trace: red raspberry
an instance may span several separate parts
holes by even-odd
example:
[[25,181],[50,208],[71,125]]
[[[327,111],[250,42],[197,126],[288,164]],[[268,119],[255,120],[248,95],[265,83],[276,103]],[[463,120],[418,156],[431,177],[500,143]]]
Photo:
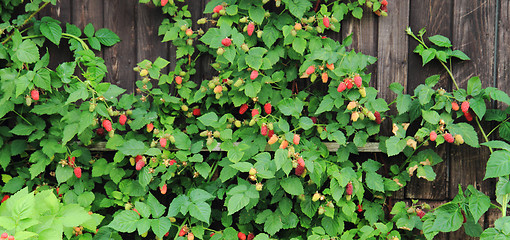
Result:
[[300,140],[300,135],[296,134],[294,134],[293,141],[294,144],[297,145],[299,144]]
[[377,111],[375,111],[374,114],[375,118],[376,117],[375,121],[377,124],[381,124],[382,121],[380,113]]
[[388,4],[387,0],[383,0],[380,2],[382,4],[380,5],[387,6]]
[[469,108],[470,106],[468,101],[464,101],[463,103],[462,101],[461,108],[462,112],[465,113],[469,111]]
[[168,0],[161,0],[161,6],[165,6],[168,2]]
[[309,75],[315,72],[315,67],[316,66],[313,65],[309,66],[305,72],[305,73]]
[[328,17],[326,16],[324,16],[323,19],[323,23],[326,28],[329,28],[330,26],[330,21]]
[[303,166],[298,165],[295,169],[295,175],[300,176],[304,173],[305,167]]
[[161,194],[165,195],[167,192],[167,184],[164,184],[164,185],[160,187],[160,190]]
[[231,45],[232,42],[231,39],[227,38],[224,38],[221,42],[223,46],[227,47]]
[[252,117],[254,117],[260,114],[258,109],[253,109],[252,112]]
[[347,89],[351,89],[353,86],[353,85],[352,81],[349,81],[346,83]]
[[6,200],[10,198],[10,196],[8,195],[4,195],[4,196],[0,202],[1,203],[5,202]]
[[81,178],[82,172],[80,167],[76,167],[75,169],[74,167],[74,173],[77,178]]
[[454,137],[449,133],[445,133],[443,136],[445,140],[449,143],[453,143],[454,141]]
[[422,210],[420,209],[416,209],[417,216],[421,217],[420,218],[420,219],[424,216],[425,216],[426,213]]
[[363,210],[362,205],[360,204],[358,204],[358,209],[357,210],[358,212],[362,212]]
[[5,232],[1,234],[0,238],[5,239],[9,236],[7,232]]
[[239,110],[239,114],[241,114],[241,115],[245,113],[248,109],[248,105],[246,104],[242,104]]
[[311,117],[312,122],[315,124],[317,124],[317,117]]
[[341,93],[342,92],[347,88],[347,85],[343,82],[341,82],[338,87],[337,90],[337,91]]
[[222,9],[223,11],[223,6],[221,5],[216,5],[218,6],[214,7],[213,12],[215,13],[219,13]]
[[259,74],[258,71],[254,70],[253,70],[250,75],[250,79],[253,80],[257,78]]
[[135,158],[135,162],[137,163],[139,161],[143,159],[143,156],[139,155],[138,154]]
[[173,159],[169,161],[169,165],[171,166],[175,164],[176,162],[177,161]]
[[32,91],[31,89],[30,95],[31,93],[31,97],[34,101],[38,101],[40,99],[39,95],[39,91],[37,89],[33,89]]
[[169,232],[168,232],[164,235],[165,237],[169,236]]
[[141,160],[137,162],[136,161],[135,169],[138,171],[140,171],[145,165],[146,164],[145,161]]
[[167,144],[167,139],[165,138],[160,138],[160,140],[159,141],[162,148],[166,148]]
[[269,130],[268,135],[269,139],[270,138],[274,135],[274,130]]
[[260,133],[261,131],[261,135],[266,136],[267,136],[268,132],[268,127],[266,125],[262,125],[261,128]]
[[124,114],[123,114],[119,116],[119,124],[121,125],[125,125],[125,124],[127,120],[127,116]]
[[463,218],[463,223],[466,223],[467,221],[465,214],[465,212],[463,211],[461,211]]
[[146,128],[147,132],[152,132],[154,128],[154,127],[153,123],[150,123],[146,125]]
[[246,240],[246,235],[244,233],[240,232],[238,234],[238,238],[241,240]]
[[68,161],[69,165],[73,166],[75,163],[75,157],[73,156],[74,157],[69,156],[68,159]]
[[282,149],[286,149],[288,145],[288,141],[287,140],[283,140],[282,143],[281,143],[279,148]]
[[247,27],[247,32],[249,36],[253,36],[252,35],[255,29],[255,26],[253,22],[250,22]]
[[353,187],[352,183],[349,182],[346,187],[346,194],[348,195],[352,195],[353,193]]
[[102,128],[97,128],[96,130],[96,134],[100,136],[103,136],[104,134],[104,129]]
[[459,110],[459,106],[457,102],[455,101],[451,103],[452,107],[452,110],[457,111]]
[[267,103],[264,105],[264,109],[266,113],[267,114],[269,115],[270,113],[271,115],[272,109],[271,103]]
[[255,236],[253,233],[249,233],[247,237],[247,240],[252,240],[256,237]]
[[201,114],[201,110],[198,108],[195,109],[194,108],[192,114],[195,116],[200,116]]
[[467,111],[469,112],[464,113],[465,118],[466,116],[467,121],[472,121],[473,120],[473,116],[472,116],[471,112]]
[[330,70],[333,71],[334,69],[334,64],[333,63],[331,64],[326,63],[326,67]]
[[305,167],[305,163],[302,157],[299,157],[297,160],[298,165],[302,167]]
[[430,133],[430,137],[429,135],[431,141],[435,141],[437,137],[437,133],[435,131],[431,131]]
[[111,121],[106,119],[104,121],[103,119],[102,125],[104,129],[108,132],[112,131],[113,130]]
[[358,75],[356,75],[353,80],[354,80],[355,85],[359,88],[362,86],[362,78]]

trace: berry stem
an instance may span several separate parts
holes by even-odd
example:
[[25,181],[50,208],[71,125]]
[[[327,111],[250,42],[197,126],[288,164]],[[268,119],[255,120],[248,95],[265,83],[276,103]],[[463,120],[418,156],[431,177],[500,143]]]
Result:
[[[489,135],[485,134],[485,132],[481,125],[478,117],[476,115],[475,120],[476,118],[476,122],[478,126],[478,127],[480,130],[484,138],[485,142],[489,142],[488,136]],[[493,152],[493,149],[490,147],[488,147],[492,155]]]
[[489,136],[504,123],[509,121],[510,119],[510,117],[507,118],[503,121],[501,122],[495,127],[487,134],[487,138]]

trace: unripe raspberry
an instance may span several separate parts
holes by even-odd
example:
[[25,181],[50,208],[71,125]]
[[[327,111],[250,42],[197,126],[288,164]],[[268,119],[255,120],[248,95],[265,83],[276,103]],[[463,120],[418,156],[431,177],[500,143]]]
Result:
[[221,85],[217,85],[214,89],[213,92],[217,94],[222,92],[223,91],[223,87]]
[[187,30],[186,28],[185,34],[189,37],[193,35],[193,30],[189,28]]
[[152,132],[154,128],[154,127],[153,123],[150,123],[146,125],[146,131],[148,132]]
[[191,232],[189,232],[187,236],[187,240],[194,240],[194,234]]
[[207,22],[207,18],[202,18],[198,20],[197,19],[197,24],[201,25],[199,24],[205,24]]
[[467,113],[469,110],[469,108],[470,106],[468,101],[464,101],[461,105],[461,109],[463,113]]
[[246,52],[248,52],[250,50],[247,44],[245,43],[244,42],[241,46],[241,49]]
[[246,16],[240,19],[239,20],[240,23],[247,23],[248,21],[248,17]]
[[217,50],[217,54],[219,55],[223,55],[225,51],[225,49],[221,47],[220,46]]
[[234,122],[234,125],[238,128],[240,128],[242,125],[241,121],[237,120]]
[[435,131],[431,131],[429,135],[431,136],[429,136],[431,141],[435,141],[437,137],[437,133]]
[[313,202],[315,202],[319,200],[321,196],[317,191],[313,196],[312,199]]
[[358,103],[355,101],[351,101],[347,106],[347,110],[350,110],[348,111],[352,110],[358,106]]
[[351,116],[351,120],[354,122],[355,122],[359,119],[360,115],[359,112],[355,111],[356,112],[352,112]]
[[464,140],[462,136],[458,134],[457,133],[454,137],[454,144],[459,145],[463,144],[464,142]]
[[297,145],[299,144],[300,140],[300,135],[296,134],[294,134],[293,141],[294,144]]
[[188,106],[183,104],[182,106],[181,104],[181,110],[185,112],[186,112],[190,109],[189,108]]
[[325,208],[322,206],[321,205],[318,209],[318,213],[319,215],[323,215],[325,212]]
[[366,89],[364,87],[360,87],[358,91],[359,91],[361,97],[364,98],[366,97]]
[[277,142],[278,140],[278,136],[276,135],[272,135],[274,136],[270,136],[272,137],[268,140],[268,144],[271,145]]
[[252,167],[249,171],[249,175],[256,175],[257,174],[257,170],[256,169]]
[[334,69],[334,64],[333,63],[331,64],[326,63],[326,67],[330,70],[333,71]]
[[455,101],[454,100],[451,104],[452,106],[452,110],[457,111],[459,110],[459,106],[457,102]]
[[329,78],[328,75],[328,73],[327,72],[323,72],[321,76],[322,81],[323,83],[327,83]]
[[164,184],[164,185],[160,187],[160,190],[161,194],[165,195],[167,192],[167,184]]
[[282,143],[281,143],[279,148],[282,149],[286,149],[288,145],[288,141],[287,140],[283,140]]
[[297,23],[294,25],[294,29],[297,31],[301,30],[302,28],[302,24],[301,23]]

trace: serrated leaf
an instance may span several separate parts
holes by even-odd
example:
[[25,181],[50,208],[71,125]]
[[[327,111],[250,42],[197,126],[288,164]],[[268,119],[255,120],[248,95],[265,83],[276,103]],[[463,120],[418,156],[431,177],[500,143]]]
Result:
[[429,40],[436,45],[442,47],[450,47],[452,46],[451,42],[448,38],[441,35],[436,35],[429,37]]
[[62,37],[62,29],[57,23],[53,22],[42,22],[40,26],[40,30],[43,35],[52,42],[57,45],[59,45],[61,37]]
[[131,139],[127,141],[119,147],[116,149],[118,150],[125,155],[130,156],[135,156],[144,154],[147,150],[147,148],[143,142],[133,139]]
[[15,54],[16,58],[22,62],[29,63],[33,63],[39,60],[40,55],[39,54],[39,50],[35,43],[32,40],[29,39],[25,40],[19,45],[17,50],[16,50]]
[[115,33],[110,30],[106,28],[103,28],[96,31],[95,36],[99,41],[102,44],[106,46],[112,46],[117,43],[120,42],[120,38]]
[[112,222],[107,226],[114,229],[120,232],[125,232],[130,233],[135,231],[137,223],[140,218],[138,214],[135,211],[131,210],[123,210],[118,214],[116,215],[112,221]]
[[281,180],[280,184],[284,190],[288,193],[292,195],[299,195],[304,194],[304,191],[303,186],[301,182],[297,177],[291,176],[292,177],[283,178],[285,179]]

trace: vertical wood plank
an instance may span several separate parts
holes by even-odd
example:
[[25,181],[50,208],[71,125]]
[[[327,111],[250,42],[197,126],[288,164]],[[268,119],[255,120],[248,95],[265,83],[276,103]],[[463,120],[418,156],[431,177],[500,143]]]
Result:
[[[66,23],[71,23],[72,9],[72,5],[71,1],[57,1],[56,5],[48,4],[39,14],[39,18],[46,16],[51,17],[61,22],[60,26],[61,26],[64,33],[66,30]],[[59,46],[56,46],[48,41],[45,45],[50,53],[50,61],[49,68],[54,69],[61,63],[73,60],[72,59],[72,54],[69,49],[69,45],[67,39],[62,39]]]
[[390,103],[396,96],[388,87],[391,83],[396,82],[400,83],[405,87],[407,84],[407,71],[408,67],[407,63],[408,57],[408,38],[405,32],[406,27],[409,25],[409,12],[410,0],[402,0],[398,1],[390,1],[388,8],[388,17],[380,17],[378,24],[378,51],[377,80],[377,84],[380,96]]
[[[349,15],[347,19],[344,19],[342,23],[342,38],[345,38],[351,34],[353,43],[352,42],[351,48],[366,55],[377,56],[378,44],[378,17],[368,8],[364,7],[364,13],[362,19],[357,19]],[[370,81],[370,86],[377,88],[377,63],[367,66],[367,73],[373,74]],[[338,40],[342,42],[342,39]]]
[[[103,1],[99,0],[72,0],[72,23],[78,26],[82,31],[86,25],[90,23],[94,26],[95,30],[97,30],[104,27],[104,10]],[[99,52],[97,56],[103,57],[103,52]]]
[[115,45],[104,49],[104,57],[107,68],[108,68],[107,81],[117,85],[122,88],[127,89],[128,92],[134,92],[135,72],[131,69],[135,66],[136,56],[136,41],[137,37],[135,33],[136,20],[135,13],[135,9],[139,2],[135,0],[109,0],[104,2],[104,17],[105,27],[113,31],[120,37],[121,41]]
[[[454,65],[453,73],[460,87],[465,88],[469,79],[475,76],[480,76],[483,87],[487,87],[492,86],[493,77],[495,28],[494,26],[496,13],[496,0],[477,1],[461,0],[455,0],[454,4],[453,41],[454,48],[465,52],[472,60],[458,63]],[[487,181],[482,181],[485,174],[485,168],[489,155],[488,148],[482,147],[477,149],[462,145],[464,146],[452,147],[451,163],[450,198],[452,198],[458,193],[458,183],[464,188],[471,184],[484,193],[493,196],[495,187],[493,182]],[[476,124],[470,123],[477,129]],[[481,137],[479,141],[483,141]]]
[[[196,63],[196,72],[194,76],[192,76],[191,80],[199,84],[203,81],[207,79],[211,79],[213,75],[217,74],[217,72],[209,66],[214,62],[211,56],[207,55],[208,56],[203,56],[198,59]],[[192,28],[195,32],[201,28],[205,33],[210,26],[213,26],[209,24],[201,25],[196,24],[197,20],[203,17],[208,17],[206,18],[211,19],[212,14],[205,15],[203,12],[209,0],[201,1],[198,3],[188,4],[192,17]],[[200,36],[194,39],[195,43],[199,42]],[[199,53],[197,49],[194,55],[195,57]],[[171,56],[176,56],[173,52]]]
[[[422,28],[426,28],[427,32],[425,36],[432,36],[438,34],[451,38],[452,33],[451,29],[453,2],[441,2],[429,0],[423,1],[412,1],[410,8],[410,27],[416,33]],[[436,180],[431,182],[413,177],[411,181],[406,187],[406,197],[413,199],[427,199],[442,200],[447,198],[448,194],[448,168],[447,149],[444,145],[433,150],[446,161],[433,167],[436,174]],[[426,78],[435,74],[441,74],[442,76],[438,86],[447,89],[450,81],[446,72],[441,65],[436,61],[431,62],[422,67],[422,60],[420,55],[412,52],[419,43],[409,36],[408,80],[407,89],[408,93],[412,93],[417,86],[424,83]]]
[[168,15],[164,16],[160,6],[156,7],[151,3],[146,4],[137,4],[136,9],[136,51],[137,51],[135,64],[145,59],[150,60],[152,63],[159,56],[169,61],[168,48],[169,43],[161,43],[162,37],[158,36],[158,29],[164,18],[169,17]]
[[510,77],[508,73],[510,69],[510,58],[506,57],[510,55],[510,1],[500,1],[501,5],[500,8],[498,36],[498,49],[495,49],[498,51],[497,68],[497,87],[507,93],[510,93]]

